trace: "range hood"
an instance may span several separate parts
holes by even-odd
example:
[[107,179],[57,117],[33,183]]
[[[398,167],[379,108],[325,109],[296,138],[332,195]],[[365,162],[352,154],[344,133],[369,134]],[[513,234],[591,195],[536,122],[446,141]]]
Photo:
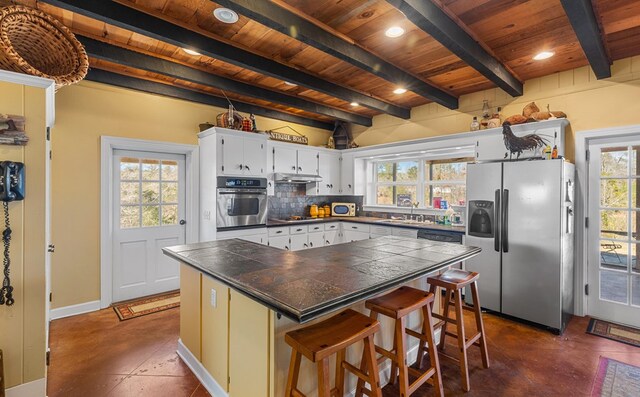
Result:
[[281,173],[275,173],[274,177],[275,183],[300,183],[298,184],[306,183],[322,182],[322,177],[318,175],[308,174]]

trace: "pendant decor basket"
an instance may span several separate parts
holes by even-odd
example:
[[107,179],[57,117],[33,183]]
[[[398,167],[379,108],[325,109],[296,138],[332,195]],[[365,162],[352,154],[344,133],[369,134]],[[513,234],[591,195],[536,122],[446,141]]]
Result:
[[84,48],[71,31],[61,23],[47,14],[39,10],[22,6],[9,6],[0,9],[0,68],[16,72],[37,76],[54,80],[56,84],[56,89],[79,82],[86,76],[89,66],[88,56]]

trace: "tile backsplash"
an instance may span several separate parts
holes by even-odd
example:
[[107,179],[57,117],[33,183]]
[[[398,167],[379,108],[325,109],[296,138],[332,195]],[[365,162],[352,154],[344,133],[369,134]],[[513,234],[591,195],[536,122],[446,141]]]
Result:
[[306,193],[306,185],[302,184],[281,184],[279,183],[275,185],[275,196],[268,196],[268,217],[271,219],[286,219],[292,216],[309,216],[309,206],[313,204],[322,205],[334,202],[352,202],[356,203],[357,215],[361,215],[363,200],[363,196],[308,196]]

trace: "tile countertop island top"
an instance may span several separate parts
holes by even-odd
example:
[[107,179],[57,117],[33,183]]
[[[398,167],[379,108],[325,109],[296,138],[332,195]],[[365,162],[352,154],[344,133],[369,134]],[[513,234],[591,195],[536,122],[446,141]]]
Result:
[[463,245],[390,236],[331,246],[292,252],[238,239],[223,240],[163,248],[165,254],[210,276],[276,312],[300,323],[307,322],[428,274],[479,254],[482,249]]

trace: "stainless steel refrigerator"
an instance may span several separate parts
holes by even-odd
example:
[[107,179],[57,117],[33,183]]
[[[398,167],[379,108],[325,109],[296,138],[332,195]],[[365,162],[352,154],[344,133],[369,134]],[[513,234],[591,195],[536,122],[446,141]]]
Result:
[[574,200],[575,170],[573,165],[559,159],[547,160],[498,162],[468,164],[467,171],[467,215],[465,244],[482,248],[481,254],[465,262],[466,269],[480,273],[478,284],[481,307],[545,326],[557,333],[563,332],[573,310],[573,292]]

